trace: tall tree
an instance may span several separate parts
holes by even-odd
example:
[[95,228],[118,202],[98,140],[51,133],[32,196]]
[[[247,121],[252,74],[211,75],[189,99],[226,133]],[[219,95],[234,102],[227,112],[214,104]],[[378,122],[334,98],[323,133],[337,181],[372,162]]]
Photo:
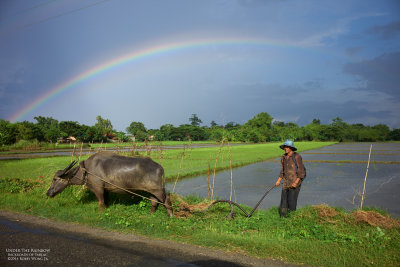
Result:
[[70,136],[77,137],[80,135],[81,135],[82,128],[80,124],[78,122],[74,121],[61,121],[59,124],[60,131],[66,135],[66,136]]
[[15,124],[11,123],[8,121],[1,119],[0,120],[0,145],[10,145],[16,142],[17,134],[17,128]]
[[399,141],[400,141],[400,129],[393,129],[390,133],[389,135],[390,139],[390,140]]
[[16,123],[17,135],[16,137],[17,141],[22,140],[32,140],[36,139],[40,142],[42,138],[43,140],[42,133],[42,132],[39,127],[35,124],[31,122],[25,121],[21,122]]
[[271,128],[271,124],[273,119],[267,112],[263,112],[256,115],[245,124],[245,125],[250,127],[253,128],[265,128],[263,127]]
[[333,119],[331,125],[327,129],[328,136],[333,140],[344,141],[346,133],[347,126],[349,126],[339,117],[337,117]]
[[320,119],[318,119],[314,118],[312,122],[312,124],[315,124],[320,125],[321,124]]
[[213,119],[210,124],[211,127],[217,127],[218,125]]
[[263,112],[256,115],[251,119],[244,124],[242,128],[241,135],[246,141],[255,142],[261,142],[270,141],[271,133],[271,127],[273,118],[267,113]]
[[228,122],[225,126],[226,131],[227,130],[231,130],[236,129],[240,127],[240,125],[236,123],[231,121],[232,122]]
[[189,118],[189,122],[190,121],[192,126],[200,126],[200,125],[202,122],[203,121],[199,118],[198,118],[197,114],[191,114],[193,115]]
[[160,132],[162,136],[163,140],[173,140],[173,136],[172,135],[175,128],[174,125],[170,124],[165,124],[160,127]]
[[94,126],[99,129],[100,129],[103,135],[106,135],[113,132],[113,127],[110,120],[108,119],[103,119],[100,115],[96,117],[96,121],[97,121]]
[[41,130],[44,137],[45,141],[52,142],[56,142],[58,138],[59,136],[60,138],[60,132],[59,127],[58,120],[54,119],[51,117],[45,117],[39,116],[33,118],[37,121],[37,125],[40,129]]
[[390,130],[388,126],[383,124],[378,124],[374,126],[373,125],[372,129],[377,131],[379,134],[378,140],[381,141],[386,141],[388,139],[390,132]]
[[147,130],[142,122],[132,122],[126,129],[127,132],[133,135],[136,139],[136,140],[143,141],[147,138]]

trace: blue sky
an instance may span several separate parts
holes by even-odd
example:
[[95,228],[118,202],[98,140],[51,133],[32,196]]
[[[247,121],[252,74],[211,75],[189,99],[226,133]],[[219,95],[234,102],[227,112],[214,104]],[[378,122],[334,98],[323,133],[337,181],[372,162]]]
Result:
[[[39,97],[86,71],[121,56],[151,47],[162,47],[179,42],[190,42],[194,45],[164,53],[160,53],[121,65],[85,80],[56,95],[18,119],[32,121],[35,116],[49,116],[61,121],[69,120],[93,126],[97,115],[110,119],[116,130],[124,130],[133,121],[143,122],[147,128],[157,128],[166,123],[177,125],[189,122],[188,118],[195,113],[207,126],[213,120],[222,125],[232,121],[242,124],[260,112],[268,112],[274,119],[304,125],[317,118],[326,125],[338,116],[348,123],[362,123],[368,125],[384,123],[393,128],[400,128],[400,74],[400,1],[340,1],[242,0],[198,1],[72,0],[0,0],[0,118],[9,120]],[[195,45],[206,39],[206,45]]]

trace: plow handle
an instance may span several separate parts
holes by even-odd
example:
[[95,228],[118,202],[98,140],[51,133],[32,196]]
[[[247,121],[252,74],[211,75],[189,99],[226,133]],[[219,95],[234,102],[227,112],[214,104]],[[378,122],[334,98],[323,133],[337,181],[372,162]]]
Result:
[[265,197],[275,186],[275,184],[269,188],[258,202],[251,212],[249,213],[247,217],[250,218],[254,212],[258,207],[261,203]]

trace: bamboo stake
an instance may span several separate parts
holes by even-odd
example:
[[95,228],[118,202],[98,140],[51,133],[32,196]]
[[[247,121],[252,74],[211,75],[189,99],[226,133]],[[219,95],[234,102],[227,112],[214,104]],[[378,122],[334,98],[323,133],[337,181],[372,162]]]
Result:
[[161,141],[159,146],[160,152],[160,166],[162,164],[163,156],[163,150],[162,143]]
[[79,163],[82,155],[83,143],[84,142],[81,142],[80,154],[79,155],[78,161]]
[[134,157],[134,153],[133,150],[134,146],[134,142],[132,139],[132,144],[129,149],[130,149],[131,155],[133,157]]
[[208,184],[208,198],[210,198],[210,167],[211,157],[211,153],[210,156],[208,164],[208,174],[207,172],[208,176],[207,182]]
[[147,138],[145,140],[146,154],[149,158],[150,156],[151,145],[149,145],[149,142]]
[[136,156],[137,144],[138,143],[134,142],[134,147],[133,156]]
[[69,162],[72,162],[74,157],[76,144],[74,143],[73,151],[71,157],[71,161]]
[[[162,165],[163,155],[163,151],[162,142],[159,143],[160,155],[160,165]],[[163,175],[163,184],[164,186],[166,182],[165,177],[165,172]]]
[[232,164],[231,147],[229,144],[229,140],[228,143],[228,149],[229,153],[230,169],[230,201],[232,201],[232,197],[233,185],[233,179]]
[[215,161],[215,163],[213,175],[213,179],[211,191],[211,201],[213,201],[213,195],[215,183],[215,179],[217,166],[219,156],[221,152],[222,147],[224,142],[224,140],[223,138],[219,148]]
[[180,164],[176,180],[175,181],[173,189],[173,193],[174,193],[177,182],[179,178],[182,167],[183,160],[185,156],[185,148],[184,146],[184,151],[182,153]]
[[370,160],[372,148],[372,144],[371,144],[369,153],[369,157],[367,167],[365,176],[364,180],[363,191],[361,199],[360,209],[364,208],[363,207],[363,204],[365,196],[365,190],[367,177],[370,163]]

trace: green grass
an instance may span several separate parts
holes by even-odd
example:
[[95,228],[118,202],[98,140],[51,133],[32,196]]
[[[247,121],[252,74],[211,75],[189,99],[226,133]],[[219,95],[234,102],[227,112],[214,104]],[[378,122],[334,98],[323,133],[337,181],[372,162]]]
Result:
[[134,142],[114,143],[92,143],[89,145],[93,148],[107,148],[124,147],[143,146],[149,145],[150,146],[182,146],[187,145],[185,146],[194,145],[195,145],[215,144],[216,143],[212,141],[148,141],[147,143],[145,142]]
[[[165,208],[160,207],[154,214],[150,214],[150,202],[137,198],[133,199],[125,195],[111,195],[109,208],[100,214],[95,195],[81,186],[69,187],[53,199],[45,197],[55,171],[64,168],[70,161],[72,157],[54,157],[17,160],[0,160],[0,207],[4,210],[26,213],[62,221],[74,222],[115,231],[138,234],[160,239],[167,239],[235,252],[240,252],[259,257],[279,259],[289,262],[318,266],[396,266],[400,260],[400,228],[385,229],[356,223],[349,214],[337,208],[338,215],[328,220],[318,215],[317,211],[311,207],[305,207],[293,213],[286,219],[279,218],[278,208],[255,212],[252,218],[246,219],[238,209],[236,219],[229,221],[224,218],[231,209],[225,204],[213,207],[209,212],[202,214],[195,214],[187,218],[168,218]],[[192,148],[158,151],[154,151],[149,155],[164,166],[168,177],[172,179],[179,175],[188,175],[199,172],[207,172],[209,163],[213,169],[218,156],[217,169],[227,168],[232,157],[232,165],[238,166],[277,157],[283,153],[276,144],[268,144],[205,148]],[[295,145],[302,151],[330,144],[332,143],[300,142]],[[197,203],[202,200],[193,196],[184,199],[189,203]],[[244,207],[249,212],[251,207]],[[175,209],[179,208],[175,201]]]
[[[71,150],[74,148],[74,144],[61,144],[41,142],[35,141],[30,141],[22,140],[17,143],[12,145],[7,145],[0,146],[0,154],[7,154],[24,153],[39,152],[43,152],[57,150],[57,151],[62,150]],[[80,149],[81,144],[75,144],[75,149]],[[88,144],[84,144],[82,145],[84,149],[89,147],[89,145]]]
[[[234,168],[270,159],[279,158],[283,151],[279,147],[280,143],[253,144],[245,145],[236,145],[228,146],[224,145],[215,147],[202,147],[196,148],[192,146],[187,141],[187,147],[180,149],[162,149],[155,145],[151,146],[154,150],[147,152],[145,145],[139,147],[135,154],[134,150],[120,153],[130,156],[133,154],[136,156],[149,156],[164,167],[166,179],[173,182],[179,174],[180,178],[202,174],[211,173],[227,169],[231,166]],[[15,160],[0,160],[0,177],[7,177],[14,172],[17,176],[28,173],[33,170],[38,170],[37,176],[44,176],[42,170],[50,172],[48,174],[52,177],[56,170],[65,168],[71,160],[70,156],[60,156],[49,158],[38,158]],[[334,142],[297,142],[296,145],[299,152],[307,150],[316,149],[325,146],[334,144]],[[168,145],[175,145],[183,143],[172,142]],[[88,156],[83,155],[81,159],[86,159]],[[78,149],[75,154],[79,155]]]

